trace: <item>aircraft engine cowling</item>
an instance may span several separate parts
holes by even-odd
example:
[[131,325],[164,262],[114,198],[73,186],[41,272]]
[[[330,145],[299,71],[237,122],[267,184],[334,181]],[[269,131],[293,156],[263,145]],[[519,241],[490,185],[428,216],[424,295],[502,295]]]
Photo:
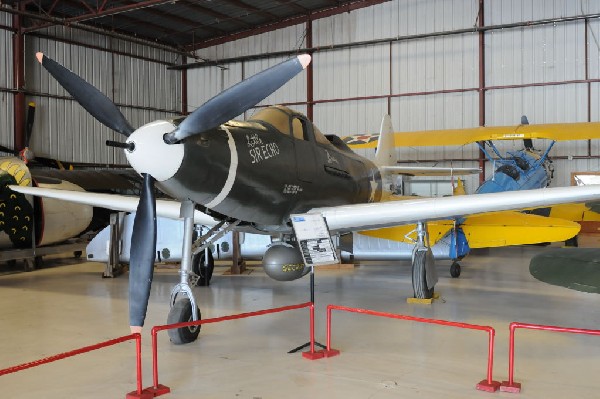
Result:
[[302,277],[310,271],[310,268],[305,266],[302,256],[297,248],[285,243],[278,244],[275,244],[268,248],[263,257],[263,267],[266,274],[273,279],[280,281],[292,281]]

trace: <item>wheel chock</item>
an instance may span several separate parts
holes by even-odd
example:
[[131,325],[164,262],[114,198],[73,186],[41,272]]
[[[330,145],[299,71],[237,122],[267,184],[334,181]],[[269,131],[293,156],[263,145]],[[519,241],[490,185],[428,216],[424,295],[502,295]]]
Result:
[[476,385],[476,389],[479,390],[493,393],[500,389],[500,382],[496,381],[491,381],[491,383],[489,383],[487,379],[481,381]]
[[432,304],[433,300],[436,300],[440,298],[440,297],[439,293],[434,293],[432,298],[426,298],[428,299],[422,298],[416,298],[412,297],[406,299],[406,302],[410,304]]
[[500,391],[502,392],[515,393],[519,393],[521,390],[521,383],[516,382],[512,381],[514,382],[511,384],[507,381],[503,381],[500,387]]

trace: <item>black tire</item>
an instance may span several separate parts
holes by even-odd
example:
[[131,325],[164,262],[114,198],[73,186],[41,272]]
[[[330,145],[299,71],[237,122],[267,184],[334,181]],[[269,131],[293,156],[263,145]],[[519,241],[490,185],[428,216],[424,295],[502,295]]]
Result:
[[74,254],[74,257],[78,259],[81,258],[82,254],[82,251],[74,251],[73,256]]
[[577,235],[565,241],[565,246],[568,247],[578,247],[578,237]]
[[[192,270],[195,274],[199,276],[196,285],[199,286],[209,286],[211,281],[214,269],[214,259],[211,251],[203,251],[195,255],[192,260]],[[205,253],[208,252],[208,262],[205,261]]]
[[412,268],[412,281],[414,293],[414,297],[420,299],[432,299],[434,291],[434,286],[430,290],[427,286],[426,269],[427,255],[429,251],[415,251],[413,263]]
[[[168,316],[167,324],[173,324],[192,321],[192,311],[190,299],[186,298],[176,302],[175,304],[171,309]],[[195,326],[191,327],[186,327],[168,330],[168,334],[172,343],[178,345],[190,343],[196,340],[200,332],[201,326]],[[197,309],[199,320],[201,320],[201,314],[199,309]]]
[[461,267],[459,263],[454,261],[450,267],[450,274],[452,278],[457,278],[460,276],[461,272]]

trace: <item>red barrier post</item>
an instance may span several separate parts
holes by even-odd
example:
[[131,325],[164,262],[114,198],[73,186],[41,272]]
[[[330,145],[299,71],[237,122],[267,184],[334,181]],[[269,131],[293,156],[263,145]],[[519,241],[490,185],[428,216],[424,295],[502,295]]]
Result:
[[514,322],[509,325],[510,332],[509,339],[509,381],[503,381],[499,389],[504,392],[517,393],[521,392],[521,383],[515,382],[514,379],[514,359],[515,337],[515,330],[518,328],[536,330],[540,330],[558,332],[591,335],[600,335],[600,330],[595,330],[543,325]]
[[493,361],[494,339],[495,331],[492,327],[434,319],[429,319],[405,315],[388,313],[364,309],[352,308],[334,305],[328,305],[327,310],[327,348],[323,351],[325,357],[330,357],[338,355],[339,351],[331,348],[331,314],[333,309],[354,313],[359,313],[389,318],[413,321],[424,323],[435,324],[475,330],[487,331],[489,335],[488,346],[488,355],[487,378],[479,382],[476,386],[477,389],[489,392],[494,392],[499,389],[500,383],[492,379],[493,369]]
[[133,334],[106,341],[97,344],[84,347],[30,362],[6,368],[0,370],[0,376],[16,372],[46,364],[71,357],[103,348],[127,341],[132,340],[136,340],[136,358],[137,380],[137,390],[127,394],[126,398],[152,398],[142,391],[142,376],[141,353],[141,336],[138,332]]
[[323,358],[324,354],[320,351],[315,351],[314,324],[314,303],[311,302],[310,309],[310,351],[301,353],[303,357],[310,360],[315,360]]
[[311,352],[314,352],[314,306],[312,302],[308,302],[300,304],[287,306],[240,314],[187,322],[166,325],[154,326],[151,331],[152,339],[153,386],[143,390],[152,393],[154,397],[162,395],[170,392],[170,388],[158,383],[158,360],[157,335],[159,331],[195,326],[200,326],[204,324],[216,323],[224,321],[240,319],[298,309],[309,307],[311,311]]

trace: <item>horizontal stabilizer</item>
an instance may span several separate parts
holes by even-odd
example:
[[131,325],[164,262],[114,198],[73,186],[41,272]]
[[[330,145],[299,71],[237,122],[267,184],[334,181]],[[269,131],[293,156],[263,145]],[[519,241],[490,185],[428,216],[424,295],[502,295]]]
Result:
[[460,176],[464,175],[477,174],[482,171],[478,168],[467,168],[439,167],[428,167],[406,166],[385,166],[379,168],[384,172],[391,174],[395,174],[413,176]]
[[513,245],[537,244],[539,243],[565,241],[575,236],[580,231],[580,224],[562,219],[541,216],[516,212],[499,212],[468,217],[461,226],[467,238],[470,248],[480,248],[497,247]]

